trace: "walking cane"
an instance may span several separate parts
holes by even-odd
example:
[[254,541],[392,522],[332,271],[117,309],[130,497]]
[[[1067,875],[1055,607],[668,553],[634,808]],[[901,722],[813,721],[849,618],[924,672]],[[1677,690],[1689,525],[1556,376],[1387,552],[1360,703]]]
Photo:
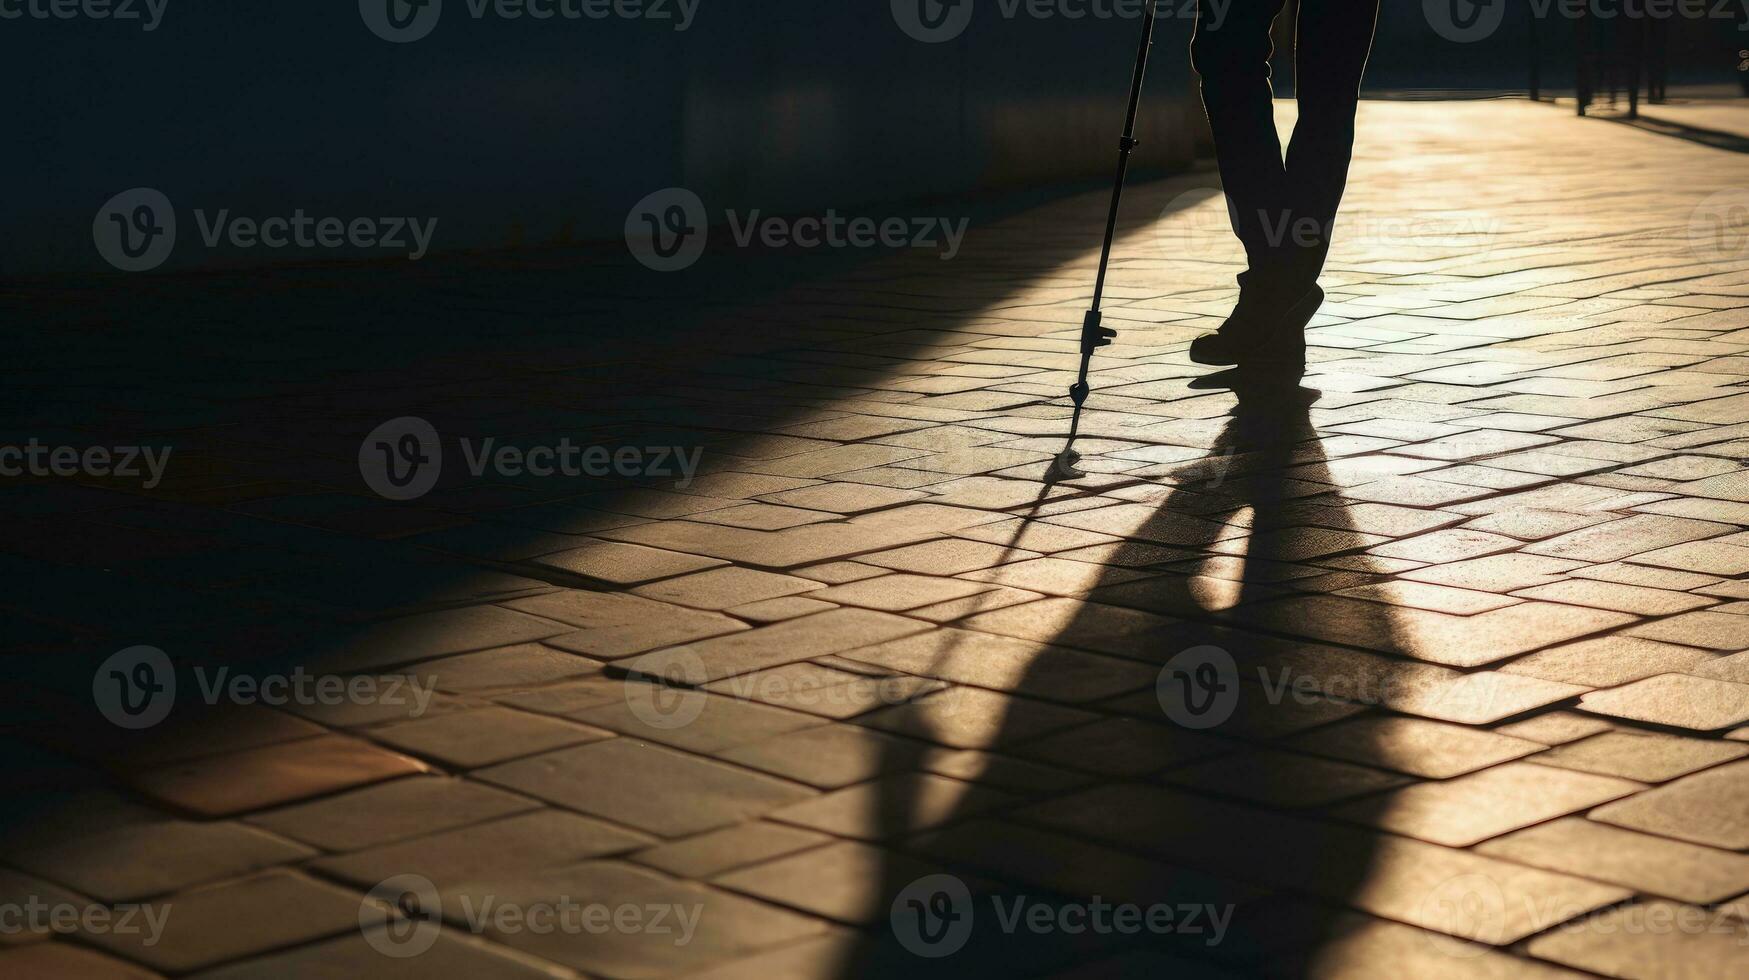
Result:
[[1091,306],[1085,316],[1080,339],[1080,362],[1078,380],[1068,388],[1074,409],[1065,449],[1055,458],[1054,469],[1058,478],[1073,478],[1085,475],[1075,467],[1082,457],[1072,448],[1077,434],[1082,407],[1089,393],[1088,375],[1091,357],[1096,349],[1111,344],[1117,330],[1103,327],[1100,307],[1130,155],[1139,144],[1134,137],[1135,124],[1155,25],[1157,0],[1147,0],[1144,10],[1143,31],[1134,69],[1124,129],[1119,141],[1119,158]]

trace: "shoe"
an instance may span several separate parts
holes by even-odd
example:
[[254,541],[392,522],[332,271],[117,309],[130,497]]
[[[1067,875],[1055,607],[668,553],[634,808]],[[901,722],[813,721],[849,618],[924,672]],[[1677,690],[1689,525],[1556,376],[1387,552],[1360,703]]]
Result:
[[1324,294],[1320,287],[1314,285],[1283,312],[1273,315],[1237,310],[1217,332],[1197,338],[1188,349],[1192,362],[1211,365],[1237,365],[1244,368],[1297,369],[1303,372],[1305,356],[1304,329],[1323,302]]

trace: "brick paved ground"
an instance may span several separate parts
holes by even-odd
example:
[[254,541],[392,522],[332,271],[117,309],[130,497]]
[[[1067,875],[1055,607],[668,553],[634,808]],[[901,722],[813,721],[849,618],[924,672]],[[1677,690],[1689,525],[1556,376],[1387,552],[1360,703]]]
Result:
[[[7,769],[19,783],[0,851],[0,898],[167,911],[159,942],[115,928],[5,935],[0,975],[805,977],[856,975],[1726,977],[1749,968],[1749,277],[1740,214],[1695,207],[1749,175],[1739,155],[1521,102],[1366,104],[1346,221],[1302,391],[1230,392],[1182,353],[1227,308],[1235,257],[1199,175],[1147,185],[1133,196],[1107,315],[1123,334],[1097,361],[1083,481],[1041,482],[1060,434],[1101,209],[1097,192],[976,226],[961,257],[807,260],[799,277],[758,275],[762,258],[711,253],[693,278],[669,281],[559,252],[506,266],[488,255],[402,271],[332,269],[287,273],[272,288],[222,275],[9,295],[56,330],[25,350],[13,436],[64,445],[174,445],[163,483],[12,481],[6,487]],[[456,437],[504,443],[703,447],[696,481],[472,477]],[[438,489],[405,504],[371,496],[356,460],[365,432],[398,415],[428,418],[446,439]],[[171,720],[141,733],[110,727],[93,708],[94,669],[137,643],[162,648],[180,669]],[[221,667],[236,675],[396,679],[330,705],[314,694],[279,709],[203,692]],[[543,932],[518,918],[567,901],[644,919]],[[1124,923],[1122,905],[1168,904],[1178,929],[1059,928]],[[437,891],[447,928],[384,923],[433,909]],[[910,883],[943,872],[964,884],[964,907],[949,892]]]

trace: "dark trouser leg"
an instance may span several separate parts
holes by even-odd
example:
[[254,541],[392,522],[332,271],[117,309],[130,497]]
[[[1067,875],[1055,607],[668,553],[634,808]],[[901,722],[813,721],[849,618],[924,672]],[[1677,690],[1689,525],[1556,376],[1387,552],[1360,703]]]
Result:
[[1290,292],[1302,292],[1314,285],[1327,257],[1332,227],[1345,189],[1354,140],[1354,124],[1360,84],[1373,39],[1379,0],[1301,0],[1296,39],[1296,93],[1299,115],[1286,156],[1286,205],[1291,216],[1290,235],[1283,250],[1284,274]]
[[1219,167],[1235,231],[1246,251],[1249,268],[1246,294],[1256,295],[1252,287],[1272,264],[1272,214],[1280,212],[1286,175],[1279,139],[1274,124],[1269,63],[1272,51],[1270,28],[1284,0],[1199,0],[1198,21],[1192,45],[1192,63],[1201,77],[1203,98],[1216,147]]

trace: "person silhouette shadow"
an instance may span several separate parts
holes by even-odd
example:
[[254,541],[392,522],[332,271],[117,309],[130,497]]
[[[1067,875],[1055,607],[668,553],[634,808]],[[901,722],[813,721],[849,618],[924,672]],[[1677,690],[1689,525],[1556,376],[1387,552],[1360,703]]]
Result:
[[[1284,751],[1281,740],[1367,712],[1368,704],[1270,685],[1269,655],[1304,644],[1278,635],[1281,616],[1258,608],[1318,590],[1325,572],[1305,566],[1306,530],[1353,531],[1308,414],[1317,392],[1278,384],[1242,384],[1205,457],[1177,466],[1125,542],[1105,546],[1098,579],[1079,596],[1042,599],[946,624],[968,636],[944,644],[928,674],[951,677],[956,659],[977,654],[975,632],[1040,642],[995,718],[978,717],[983,772],[965,774],[964,714],[986,712],[973,697],[955,707],[954,688],[888,710],[876,726],[906,737],[888,741],[865,847],[880,855],[864,929],[839,959],[836,976],[1299,976],[1309,956],[1356,920],[1341,907],[1365,886],[1372,860],[1371,835],[1307,813],[1321,806],[1398,785],[1394,776]],[[1088,654],[1114,668],[1139,666],[1155,683],[1117,695],[1086,696]],[[1366,601],[1356,630],[1371,635],[1391,632],[1391,605]],[[966,775],[956,806],[942,809],[940,772]],[[1177,926],[1146,919],[1147,909],[1169,908]],[[1036,505],[1016,534],[1047,518]],[[1125,930],[1116,909],[1140,909]]]

